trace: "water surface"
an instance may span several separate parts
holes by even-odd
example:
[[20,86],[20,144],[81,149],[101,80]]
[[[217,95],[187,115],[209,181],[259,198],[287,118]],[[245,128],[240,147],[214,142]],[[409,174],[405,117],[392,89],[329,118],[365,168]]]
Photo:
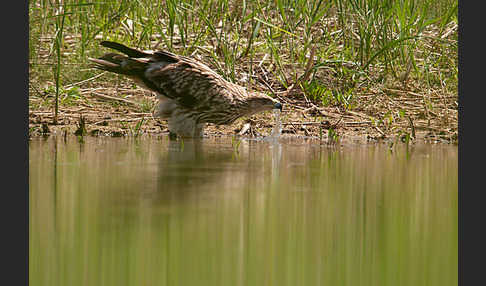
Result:
[[315,142],[285,139],[280,142],[244,141],[233,147],[231,138],[176,141],[169,141],[165,138],[85,138],[85,143],[79,143],[76,138],[33,139],[29,143],[29,228],[29,285],[442,285],[457,285],[458,249],[457,146],[439,145],[395,146],[392,152],[386,145],[363,145],[340,147],[321,146]]

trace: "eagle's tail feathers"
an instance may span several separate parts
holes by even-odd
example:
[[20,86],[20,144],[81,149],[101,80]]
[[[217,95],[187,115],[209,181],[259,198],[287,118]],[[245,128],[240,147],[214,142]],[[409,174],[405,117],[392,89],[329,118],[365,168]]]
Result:
[[100,44],[105,47],[111,48],[118,51],[123,53],[130,57],[135,58],[141,58],[146,57],[152,55],[126,46],[122,44],[116,42],[106,41],[102,41]]
[[134,75],[139,74],[145,70],[147,63],[134,59],[129,58],[126,56],[113,53],[108,53],[110,54],[106,54],[100,58],[87,58],[94,63],[93,67],[103,70],[125,75]]

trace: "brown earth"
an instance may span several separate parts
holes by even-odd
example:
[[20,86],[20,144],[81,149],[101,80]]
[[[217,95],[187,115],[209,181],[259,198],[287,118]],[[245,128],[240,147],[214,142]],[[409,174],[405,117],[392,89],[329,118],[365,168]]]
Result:
[[[291,89],[274,93],[285,104],[281,116],[282,128],[282,136],[311,137],[328,142],[344,142],[348,140],[363,142],[390,141],[444,143],[457,143],[457,109],[452,108],[457,104],[457,99],[435,94],[421,94],[401,88],[380,88],[375,91],[371,90],[360,91],[358,105],[352,110],[346,110],[338,106],[322,107],[304,97],[299,89]],[[137,136],[145,134],[168,136],[167,121],[152,117],[152,112],[157,100],[151,93],[128,83],[115,88],[106,83],[94,80],[78,85],[84,87],[78,89],[78,98],[75,102],[60,104],[56,124],[54,118],[54,95],[50,94],[43,95],[34,90],[29,98],[29,137],[53,135],[122,136]],[[230,136],[259,137],[271,134],[275,119],[272,112],[266,112],[247,118],[242,118],[228,126],[217,126],[209,124],[205,130],[205,136]],[[400,115],[399,110],[407,109],[407,115]],[[84,124],[84,131],[79,127]]]

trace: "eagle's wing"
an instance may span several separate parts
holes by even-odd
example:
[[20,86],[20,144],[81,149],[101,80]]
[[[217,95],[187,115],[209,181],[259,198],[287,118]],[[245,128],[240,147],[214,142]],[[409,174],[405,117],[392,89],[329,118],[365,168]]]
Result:
[[243,94],[239,87],[226,81],[218,74],[205,65],[190,58],[177,55],[164,51],[148,52],[144,52],[113,42],[103,41],[101,45],[117,50],[125,54],[124,55],[109,53],[98,59],[89,59],[95,63],[97,68],[121,74],[127,75],[143,86],[177,102],[180,106],[190,109],[207,107],[215,103],[224,104],[224,102],[232,101],[232,96]]
[[145,77],[155,85],[160,88],[160,92],[167,97],[177,101],[180,106],[187,108],[201,108],[216,103],[222,104],[223,102],[232,100],[232,93],[227,90],[228,84],[222,77],[207,67],[191,60],[180,58],[179,62],[161,66],[156,63],[152,64],[145,72]]

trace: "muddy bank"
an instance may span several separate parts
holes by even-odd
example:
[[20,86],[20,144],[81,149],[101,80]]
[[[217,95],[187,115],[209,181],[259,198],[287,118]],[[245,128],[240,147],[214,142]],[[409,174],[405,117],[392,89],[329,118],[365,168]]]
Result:
[[[399,111],[394,112],[399,116],[389,116],[385,118],[382,114],[394,113],[382,107],[375,107],[374,111],[364,109],[344,110],[337,107],[319,107],[311,102],[290,97],[281,98],[285,105],[281,115],[282,129],[282,136],[290,136],[320,139],[330,142],[341,142],[352,141],[367,142],[388,141],[444,143],[457,143],[457,120],[446,125],[442,123],[444,116],[428,114],[428,117],[420,118],[420,114],[413,116],[400,116]],[[151,115],[157,100],[151,94],[137,89],[133,90],[131,98],[127,99],[116,96],[115,92],[107,88],[100,92],[94,89],[82,91],[87,100],[75,103],[70,106],[60,106],[56,125],[54,123],[54,111],[50,104],[53,98],[36,99],[45,103],[29,109],[29,137],[56,135],[113,136],[140,136],[145,135],[168,136],[167,122]],[[242,118],[228,126],[219,126],[208,124],[205,130],[205,137],[224,136],[262,137],[270,135],[274,124],[273,112],[266,112],[247,118]],[[407,96],[406,92],[402,98],[396,96],[393,101],[419,105],[424,98]],[[443,111],[452,113],[449,117],[457,116],[457,110],[447,110]],[[36,100],[31,96],[29,100]]]

